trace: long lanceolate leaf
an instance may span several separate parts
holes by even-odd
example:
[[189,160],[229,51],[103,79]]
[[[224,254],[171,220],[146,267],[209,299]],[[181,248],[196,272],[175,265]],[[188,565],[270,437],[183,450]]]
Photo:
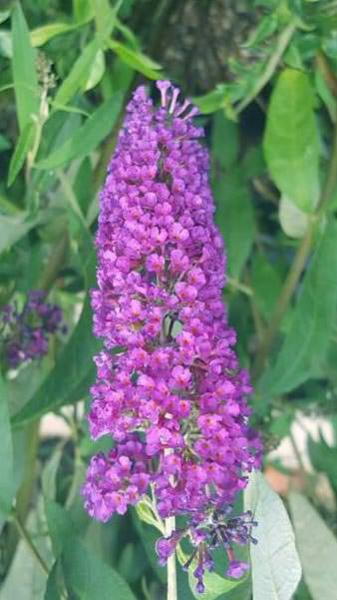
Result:
[[55,105],[66,105],[72,98],[78,90],[85,86],[89,76],[92,65],[99,47],[98,41],[94,38],[84,49],[74,64],[68,75],[64,80],[58,90],[55,97]]
[[275,362],[262,378],[259,385],[259,391],[264,395],[272,396],[288,392],[307,380],[319,362],[324,359],[329,343],[331,335],[331,325],[336,316],[337,296],[337,224],[334,220],[328,225],[310,266],[305,276],[302,290],[295,309],[290,329],[277,357]]
[[21,132],[31,119],[32,115],[37,115],[39,108],[39,92],[38,83],[35,65],[36,52],[31,46],[28,28],[23,12],[19,3],[14,5],[12,16],[13,61],[12,61],[14,85],[18,118]]
[[27,122],[21,132],[16,146],[10,162],[8,178],[8,186],[12,185],[16,177],[23,165],[28,153],[32,146],[35,135],[35,124],[32,120]]

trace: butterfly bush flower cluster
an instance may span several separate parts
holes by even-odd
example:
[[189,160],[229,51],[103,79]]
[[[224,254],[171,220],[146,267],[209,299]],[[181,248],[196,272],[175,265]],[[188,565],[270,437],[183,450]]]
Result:
[[97,288],[92,294],[95,335],[104,339],[104,349],[96,358],[97,380],[92,389],[93,400],[88,417],[92,439],[108,434],[116,443],[108,455],[98,454],[92,458],[83,490],[86,508],[92,517],[105,522],[115,513],[124,514],[129,506],[137,504],[147,490],[152,489],[160,518],[183,515],[187,518],[187,527],[157,541],[157,552],[162,563],[172,554],[182,537],[188,536],[194,547],[191,560],[197,559],[198,590],[203,591],[203,571],[213,566],[210,550],[220,544],[225,547],[229,558],[228,576],[240,577],[248,566],[236,560],[232,549],[233,543],[246,543],[250,540],[251,515],[229,518],[226,511],[247,482],[247,473],[260,464],[261,442],[247,424],[250,411],[245,399],[251,391],[248,373],[240,369],[233,347],[236,341],[235,331],[228,325],[226,308],[222,300],[226,262],[223,241],[214,223],[214,205],[208,181],[209,157],[200,140],[204,134],[192,121],[197,109],[178,101],[179,90],[172,87],[168,81],[157,82],[161,95],[161,106],[156,108],[143,87],[138,88],[127,108],[127,114],[102,192],[97,241],[98,255]]
[[47,354],[50,335],[59,332],[64,332],[65,328],[62,322],[62,312],[59,306],[46,302],[46,293],[40,290],[34,290],[29,292],[27,299],[21,310],[16,304],[9,304],[4,306],[0,312],[0,335],[1,349],[5,363],[11,368],[17,368],[22,364],[41,358]]

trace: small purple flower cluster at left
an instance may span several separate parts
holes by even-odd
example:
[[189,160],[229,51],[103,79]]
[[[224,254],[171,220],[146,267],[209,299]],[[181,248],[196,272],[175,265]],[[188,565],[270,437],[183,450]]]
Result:
[[92,439],[110,434],[116,445],[107,455],[99,454],[92,458],[83,490],[86,509],[92,517],[105,522],[115,513],[124,514],[129,506],[137,504],[150,489],[160,520],[183,515],[187,521],[186,529],[173,531],[171,537],[158,541],[157,549],[161,562],[173,553],[182,536],[189,538],[194,548],[191,561],[197,560],[196,576],[199,590],[203,588],[203,570],[213,568],[209,550],[222,544],[229,559],[228,576],[239,578],[248,566],[235,559],[232,546],[249,542],[252,523],[250,516],[219,518],[247,485],[247,473],[260,466],[262,442],[248,422],[251,411],[246,399],[252,390],[247,371],[240,368],[234,349],[236,334],[229,324],[221,293],[226,281],[226,259],[222,237],[214,223],[215,208],[208,179],[209,159],[207,150],[200,140],[205,132],[192,121],[197,109],[178,99],[180,92],[167,81],[157,82],[161,97],[161,107],[156,107],[143,87],[137,88],[126,110],[126,117],[101,195],[97,245],[98,253],[97,288],[92,293],[95,335],[104,339],[104,350],[96,357],[97,381],[91,389],[93,400],[88,418]]
[[0,332],[1,354],[6,365],[10,368],[16,368],[22,364],[41,358],[48,353],[49,335],[59,332],[64,333],[66,329],[62,322],[62,311],[60,307],[45,301],[46,293],[41,290],[33,290],[28,293],[27,299],[21,311],[16,304],[10,304],[3,306],[0,312]]

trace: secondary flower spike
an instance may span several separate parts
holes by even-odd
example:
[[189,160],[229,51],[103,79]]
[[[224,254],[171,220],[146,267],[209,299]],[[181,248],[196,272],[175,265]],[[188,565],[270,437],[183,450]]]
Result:
[[40,359],[48,353],[49,341],[52,334],[59,333],[64,333],[66,329],[62,321],[62,311],[59,306],[46,302],[46,295],[44,291],[40,290],[32,290],[28,293],[26,301],[20,311],[15,303],[6,305],[0,310],[0,354],[8,368],[16,368],[23,364],[31,361]]
[[213,219],[215,209],[208,179],[209,161],[207,149],[199,142],[205,133],[192,122],[197,109],[179,101],[179,91],[165,81],[160,81],[161,105],[157,109],[142,86],[136,90],[127,108],[127,114],[101,195],[97,244],[98,254],[97,289],[93,291],[94,334],[104,339],[104,350],[96,357],[97,380],[91,391],[93,399],[89,419],[91,436],[95,439],[107,434],[112,436],[115,445],[108,455],[99,454],[92,458],[83,490],[86,508],[92,517],[106,522],[115,512],[123,514],[129,505],[135,505],[151,487],[160,517],[185,515],[188,519],[186,528],[158,541],[157,550],[161,561],[166,560],[183,536],[188,535],[195,549],[192,556],[197,562],[196,575],[199,591],[203,590],[203,573],[213,565],[209,550],[221,544],[226,548],[230,563],[228,575],[239,578],[247,566],[234,558],[232,543],[246,544],[250,540],[251,516],[229,517],[230,505],[247,483],[246,473],[260,465],[261,442],[248,425],[250,410],[245,399],[251,391],[248,373],[240,369],[233,347],[236,341],[235,331],[228,325],[226,309],[222,299],[226,262],[223,241]]

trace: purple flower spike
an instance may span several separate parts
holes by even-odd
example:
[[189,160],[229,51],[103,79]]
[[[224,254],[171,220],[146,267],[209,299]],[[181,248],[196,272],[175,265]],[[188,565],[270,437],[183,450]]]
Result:
[[[107,457],[92,458],[83,492],[86,508],[92,516],[103,521],[140,500],[150,484],[160,518],[182,515],[188,520],[185,535],[190,536],[199,563],[198,580],[201,587],[201,570],[213,568],[213,561],[207,549],[221,546],[227,551],[235,543],[249,543],[252,523],[248,515],[229,519],[229,506],[247,483],[247,473],[261,464],[261,439],[249,428],[247,397],[252,391],[247,371],[240,369],[234,349],[236,334],[229,324],[221,293],[226,281],[226,259],[222,237],[214,223],[214,204],[208,180],[209,159],[207,149],[199,142],[205,133],[191,121],[197,110],[178,98],[180,92],[165,80],[156,83],[161,93],[161,107],[156,108],[143,87],[137,88],[126,110],[126,117],[100,198],[99,226],[96,240],[98,253],[97,288],[92,293],[95,335],[104,340],[104,350],[96,357],[97,379],[91,391],[93,400],[88,418],[92,439],[108,434],[115,440],[115,448]],[[166,561],[178,542],[173,534],[171,538],[159,540],[157,550],[161,562]],[[110,352],[117,346],[122,350],[117,354]]]

